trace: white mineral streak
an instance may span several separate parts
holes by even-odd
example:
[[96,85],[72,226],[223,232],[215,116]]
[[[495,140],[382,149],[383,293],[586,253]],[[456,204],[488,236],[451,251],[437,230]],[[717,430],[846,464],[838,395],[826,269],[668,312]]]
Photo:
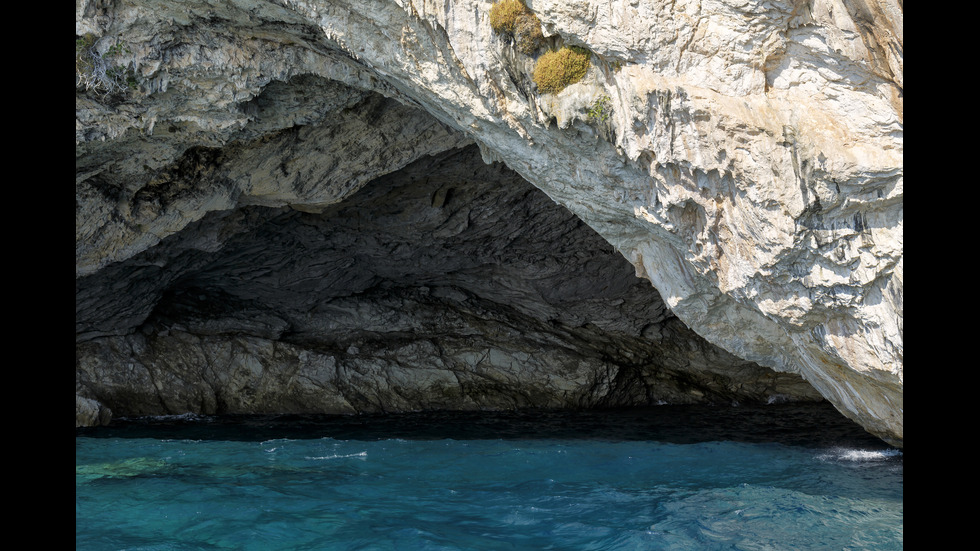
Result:
[[[142,69],[163,95],[193,85],[199,88],[198,101],[139,114],[130,124],[152,130],[153,120],[183,120],[217,133],[248,122],[222,106],[246,99],[270,80],[310,72],[416,104],[479,143],[486,159],[501,160],[606,237],[659,290],[675,314],[705,338],[739,356],[779,370],[800,373],[844,413],[887,440],[903,441],[902,239],[903,233],[903,8],[900,0],[560,0],[528,0],[552,41],[585,46],[595,54],[586,80],[556,95],[528,94],[532,61],[492,32],[488,20],[490,0],[281,0],[280,5],[249,1],[210,3],[198,0],[184,3],[135,2],[117,11],[113,25],[85,18],[87,2],[77,4],[76,31],[122,29],[133,42],[152,30],[125,22],[168,20],[179,26],[181,13],[214,13],[227,18],[214,50],[187,48],[185,60],[161,60]],[[350,67],[319,58],[310,37],[258,57],[256,44],[233,47],[226,34],[249,28],[254,41],[262,19],[309,24],[357,62]],[[588,121],[587,107],[602,95],[610,98],[613,114],[602,133]],[[104,139],[113,139],[124,127],[108,124]],[[192,67],[200,74],[174,71],[176,66]]]

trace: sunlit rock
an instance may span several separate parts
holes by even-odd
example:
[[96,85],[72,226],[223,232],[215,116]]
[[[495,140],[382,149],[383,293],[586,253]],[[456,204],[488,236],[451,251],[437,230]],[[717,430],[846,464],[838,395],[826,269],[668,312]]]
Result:
[[[903,9],[892,0],[859,4],[830,0],[766,2],[526,2],[541,22],[546,48],[572,44],[593,52],[586,77],[556,94],[540,94],[531,78],[537,53],[525,54],[488,26],[488,1],[414,2],[410,0],[239,2],[182,2],[76,2],[76,36],[96,36],[95,51],[125,76],[125,90],[76,87],[76,188],[77,380],[94,353],[84,347],[115,346],[143,323],[158,302],[152,291],[118,285],[127,307],[104,307],[85,282],[124,262],[151,272],[183,260],[163,255],[171,236],[189,250],[219,252],[246,206],[322,214],[370,182],[425,157],[476,143],[485,162],[502,162],[590,227],[659,292],[669,313],[705,340],[747,362],[802,377],[847,416],[899,446],[903,437]],[[224,216],[228,220],[193,238],[182,235],[189,226]],[[276,322],[259,317],[255,323],[273,334]]]

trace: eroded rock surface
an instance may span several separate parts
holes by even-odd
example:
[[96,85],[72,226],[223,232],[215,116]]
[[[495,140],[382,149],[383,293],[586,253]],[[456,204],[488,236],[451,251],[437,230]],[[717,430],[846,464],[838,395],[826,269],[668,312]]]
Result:
[[[594,52],[587,77],[557,94],[540,94],[529,77],[538,52],[526,55],[488,28],[490,2],[475,0],[377,0],[106,2],[78,0],[75,34],[93,33],[103,54],[119,43],[126,47],[115,61],[133,69],[136,90],[112,95],[76,90],[76,268],[80,348],[125,337],[156,296],[131,293],[123,310],[99,305],[105,315],[85,314],[98,300],[82,289],[118,264],[141,261],[149,272],[175,260],[140,260],[193,224],[242,216],[247,205],[324,212],[370,181],[400,169],[417,159],[476,142],[486,161],[501,161],[594,230],[660,292],[670,312],[699,335],[739,358],[804,378],[848,416],[890,442],[902,445],[903,379],[903,35],[901,2],[795,1],[527,2],[542,22],[546,48],[571,43]],[[608,103],[608,117],[589,116],[599,99]],[[217,252],[225,238],[218,234],[200,248]]]

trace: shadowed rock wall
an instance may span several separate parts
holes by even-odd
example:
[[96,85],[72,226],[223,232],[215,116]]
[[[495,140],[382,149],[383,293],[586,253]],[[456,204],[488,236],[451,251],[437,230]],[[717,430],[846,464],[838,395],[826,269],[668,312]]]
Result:
[[145,252],[77,281],[78,392],[109,406],[115,415],[182,413],[339,413],[433,409],[503,409],[519,407],[577,407],[782,400],[818,400],[820,395],[795,374],[781,374],[735,357],[699,338],[670,313],[650,283],[635,276],[634,269],[588,226],[500,164],[484,165],[475,145],[425,158],[373,182],[340,203],[311,214],[288,208],[251,207],[211,214]]

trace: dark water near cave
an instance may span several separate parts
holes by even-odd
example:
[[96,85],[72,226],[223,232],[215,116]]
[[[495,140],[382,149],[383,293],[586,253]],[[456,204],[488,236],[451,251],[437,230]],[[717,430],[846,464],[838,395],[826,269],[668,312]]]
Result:
[[748,407],[662,407],[632,410],[570,412],[448,413],[356,416],[188,417],[118,420],[111,426],[76,430],[76,550],[507,550],[903,549],[903,454],[860,430],[825,404],[752,406]]

